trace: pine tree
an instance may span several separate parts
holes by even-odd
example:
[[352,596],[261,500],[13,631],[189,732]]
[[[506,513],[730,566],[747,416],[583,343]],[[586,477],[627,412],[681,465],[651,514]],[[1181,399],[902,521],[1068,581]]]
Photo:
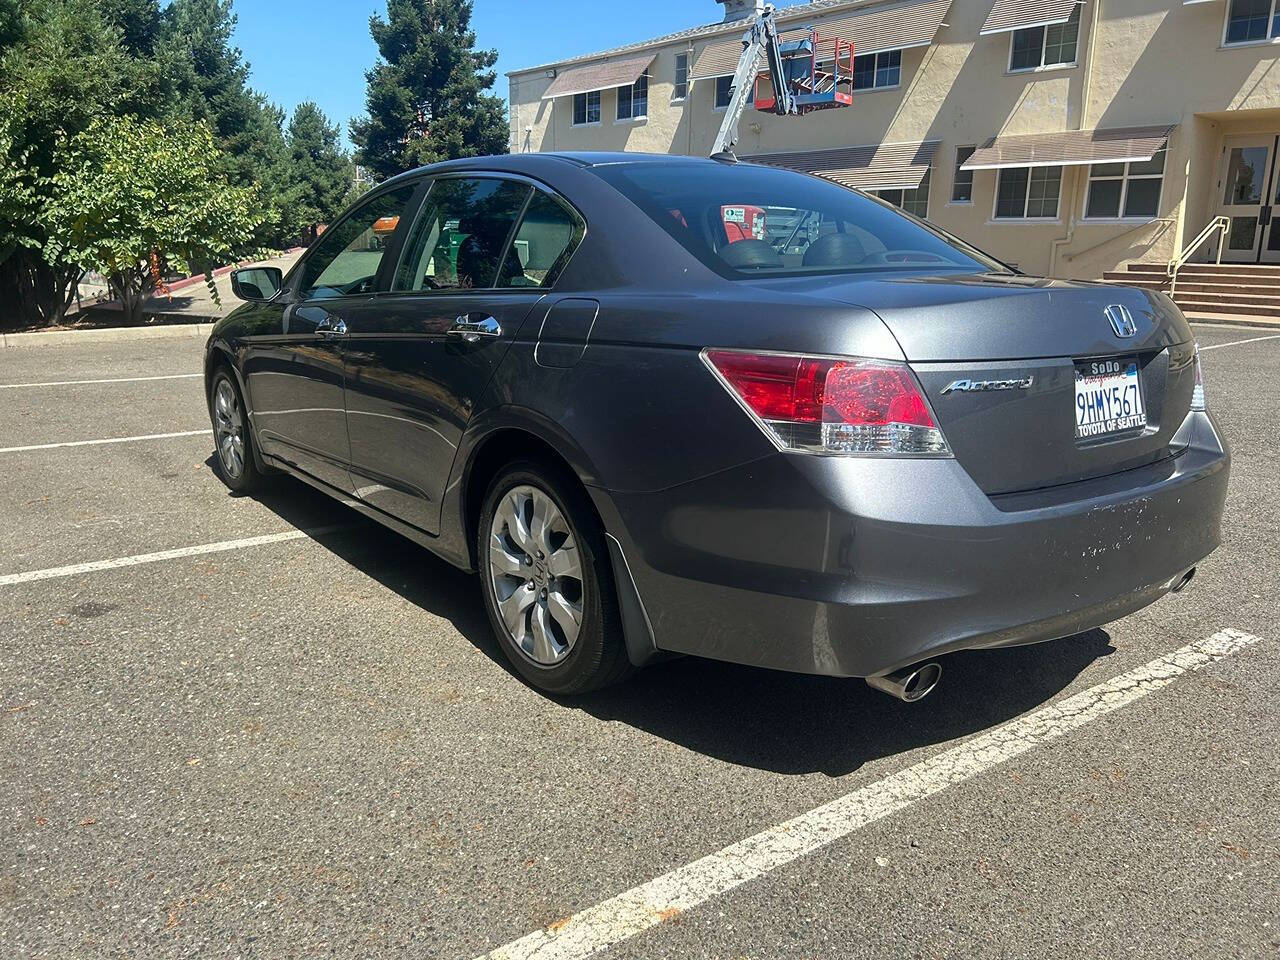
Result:
[[446,159],[507,152],[508,131],[503,101],[491,93],[495,80],[496,50],[475,50],[476,35],[470,28],[473,0],[388,0],[388,17],[371,16],[370,29],[382,58],[368,73],[367,117],[352,122],[352,138],[358,147],[358,161],[381,179],[410,168]]
[[287,212],[292,224],[314,236],[314,228],[319,224],[329,222],[340,212],[353,180],[353,171],[350,158],[340,145],[340,132],[314,102],[306,101],[297,106],[289,123],[286,138],[289,155],[290,181]]

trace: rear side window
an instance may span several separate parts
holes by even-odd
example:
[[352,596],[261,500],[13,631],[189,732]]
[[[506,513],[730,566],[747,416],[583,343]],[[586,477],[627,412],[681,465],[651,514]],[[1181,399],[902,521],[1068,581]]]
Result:
[[509,258],[513,267],[518,265],[518,270],[504,268],[504,287],[552,287],[583,235],[583,227],[580,219],[562,203],[539,190],[535,190],[516,235]]
[[705,265],[731,279],[761,276],[909,271],[1007,272],[1007,268],[963,244],[856,191],[792,171],[744,163],[735,165],[683,162],[601,164],[587,169],[617,189]]
[[520,273],[520,263],[506,254],[514,228],[532,192],[531,186],[509,180],[476,177],[439,179],[434,182],[407,243],[395,280],[394,289],[400,291],[448,289],[480,289],[511,285]]
[[401,215],[416,189],[415,183],[370,199],[325,234],[305,262],[299,289],[300,296],[305,299],[323,299],[371,292],[384,254],[400,222]]

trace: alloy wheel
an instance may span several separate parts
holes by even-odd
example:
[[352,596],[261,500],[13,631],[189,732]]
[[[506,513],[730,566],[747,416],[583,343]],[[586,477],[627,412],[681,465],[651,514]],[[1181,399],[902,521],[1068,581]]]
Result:
[[232,480],[240,478],[244,470],[244,427],[242,410],[234,387],[227,378],[223,377],[217,383],[214,396],[214,417],[216,445],[222,468]]
[[556,666],[569,654],[577,640],[583,617],[583,567],[575,536],[562,512],[545,492],[533,486],[523,485],[510,489],[496,505],[489,540],[489,574],[499,614],[510,640],[529,659],[541,666]]

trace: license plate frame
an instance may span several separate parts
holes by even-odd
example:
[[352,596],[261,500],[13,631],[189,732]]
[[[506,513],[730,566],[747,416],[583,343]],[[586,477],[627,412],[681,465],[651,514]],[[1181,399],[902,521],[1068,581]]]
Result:
[[1078,444],[1087,444],[1140,435],[1148,429],[1147,408],[1139,358],[1131,355],[1075,361],[1073,401],[1075,416],[1075,439]]

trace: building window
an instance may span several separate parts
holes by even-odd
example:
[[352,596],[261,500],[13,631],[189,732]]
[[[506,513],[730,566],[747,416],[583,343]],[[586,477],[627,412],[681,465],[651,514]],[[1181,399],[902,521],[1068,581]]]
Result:
[[575,94],[573,102],[573,112],[572,125],[578,125],[596,124],[600,122],[600,91],[589,91],[591,92]]
[[901,50],[891,50],[877,53],[855,56],[853,66],[853,89],[858,90],[896,87],[900,84],[901,61]]
[[733,76],[721,76],[716,78],[715,87],[714,106],[719,109],[727,108],[732,98],[733,91],[732,84]]
[[1038,70],[1063,65],[1074,65],[1076,61],[1081,8],[1077,5],[1068,22],[1013,31],[1011,39],[1010,72]]
[[682,100],[687,97],[688,83],[688,53],[681,53],[675,55],[675,77],[673,89],[673,100]]
[[1224,44],[1248,43],[1267,40],[1280,36],[1280,10],[1276,10],[1278,0],[1233,0],[1228,4],[1226,28],[1224,38]]
[[875,191],[877,196],[922,219],[928,218],[928,197],[930,185],[930,174],[927,170],[924,178],[918,188],[910,189],[888,189]]
[[956,148],[956,159],[951,199],[951,203],[973,203],[973,171],[961,169],[962,165],[975,153],[975,146],[962,146]]
[[647,117],[648,83],[647,71],[637,79],[634,84],[617,87],[617,102],[616,119],[621,120],[627,120]]
[[1100,164],[1093,165],[1090,170],[1085,216],[1091,219],[1110,219],[1131,218],[1152,219],[1158,215],[1165,163],[1166,150],[1162,149],[1149,161]]
[[994,219],[1057,219],[1061,181],[1061,167],[1022,167],[999,169]]

